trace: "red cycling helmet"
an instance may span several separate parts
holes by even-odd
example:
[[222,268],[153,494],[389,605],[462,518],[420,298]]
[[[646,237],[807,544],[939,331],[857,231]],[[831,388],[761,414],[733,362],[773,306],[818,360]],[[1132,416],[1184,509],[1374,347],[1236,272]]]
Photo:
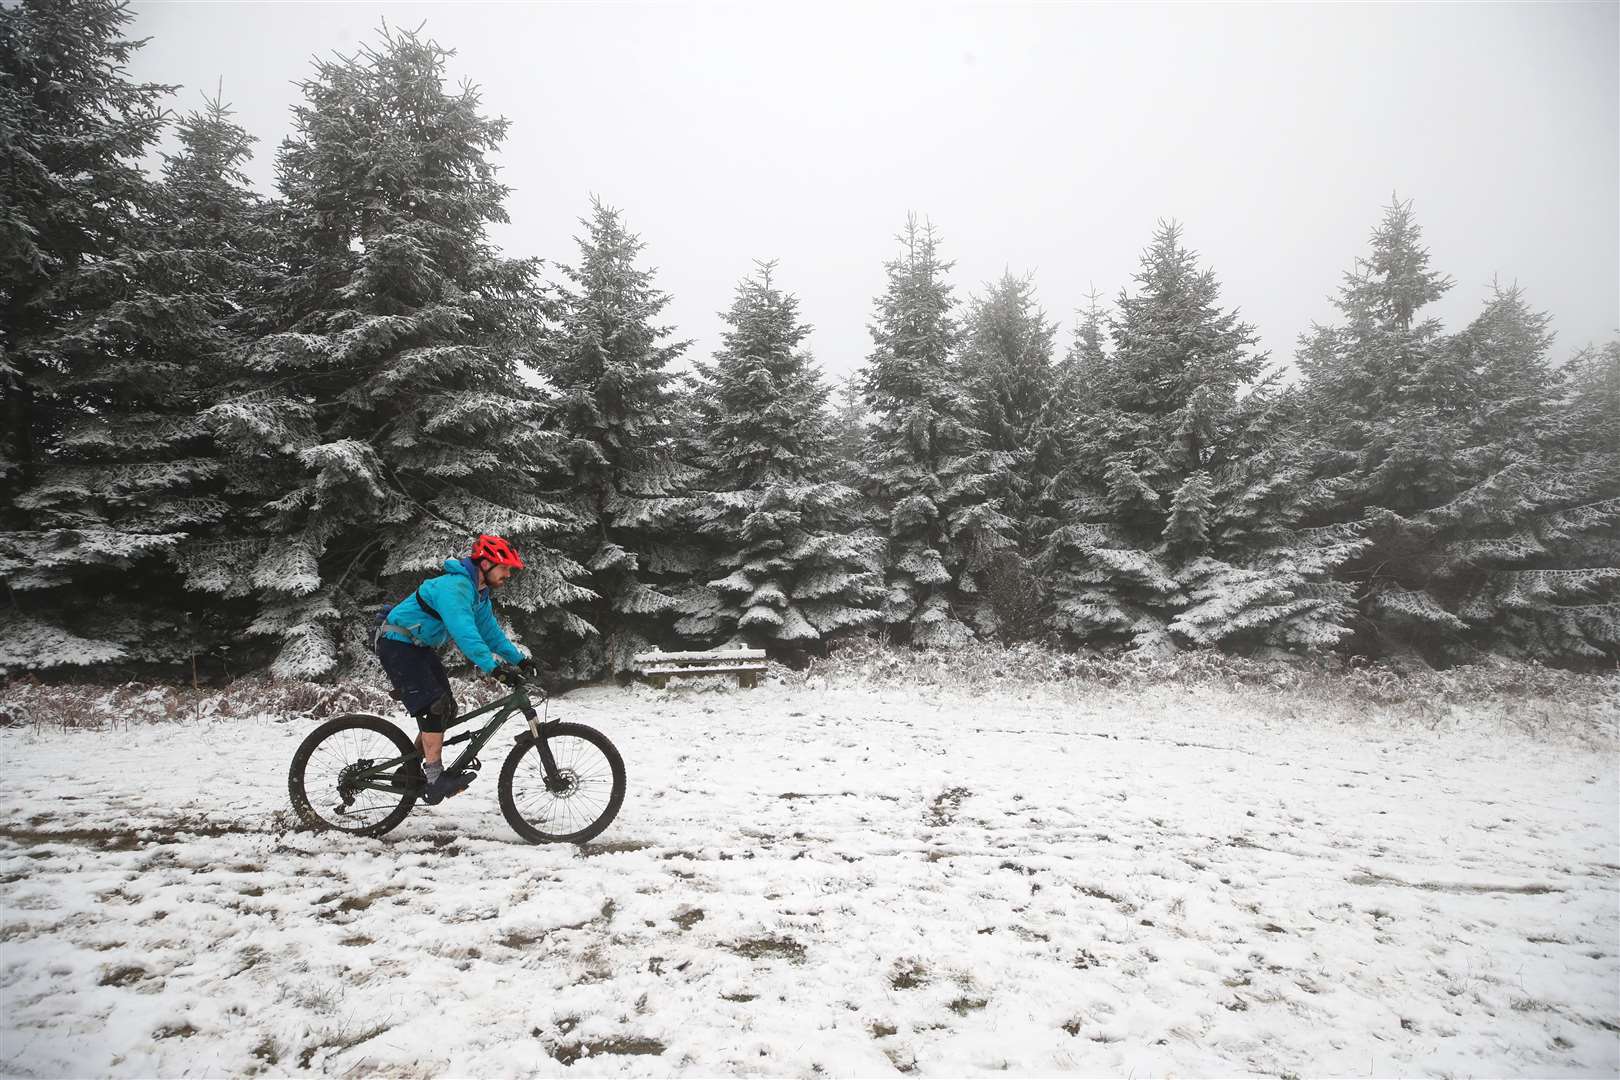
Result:
[[478,537],[473,546],[470,556],[475,560],[488,559],[497,565],[507,566],[516,569],[522,569],[524,564],[517,552],[505,539],[495,535],[483,534]]

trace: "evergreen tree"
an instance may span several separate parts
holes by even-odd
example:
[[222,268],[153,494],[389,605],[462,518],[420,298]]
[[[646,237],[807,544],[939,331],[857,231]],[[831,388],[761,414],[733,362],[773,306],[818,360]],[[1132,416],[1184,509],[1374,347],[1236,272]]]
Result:
[[1036,303],[1032,279],[1006,274],[970,305],[961,353],[962,380],[972,403],[974,424],[983,434],[985,448],[1006,458],[1010,466],[1002,486],[1002,509],[1011,523],[1010,533],[1023,553],[1032,553],[1044,536],[1051,509],[1044,506],[1059,468],[1064,402],[1060,389],[1061,372],[1052,355],[1056,329]]
[[1338,480],[1343,494],[1322,519],[1359,525],[1369,543],[1346,569],[1365,621],[1364,649],[1386,653],[1415,650],[1432,662],[1456,661],[1493,644],[1546,659],[1597,656],[1612,645],[1613,615],[1603,616],[1605,592],[1619,578],[1612,565],[1567,567],[1565,553],[1614,525],[1617,507],[1605,507],[1603,475],[1559,461],[1558,381],[1546,364],[1548,318],[1530,309],[1518,289],[1495,290],[1483,313],[1458,335],[1446,336],[1436,318],[1420,318],[1421,309],[1448,290],[1451,282],[1428,268],[1428,256],[1408,203],[1395,202],[1373,234],[1371,256],[1357,261],[1337,301],[1345,324],[1318,328],[1302,341],[1301,363],[1319,476]]
[[1079,451],[1096,425],[1102,408],[1101,388],[1110,380],[1112,359],[1107,350],[1109,322],[1099,303],[1099,295],[1094,291],[1088,295],[1088,305],[1079,316],[1068,348],[1057,366],[1053,393],[1056,434],[1056,468],[1044,497],[1040,500],[1032,530],[1042,548],[1055,530],[1068,523],[1067,506],[1085,493],[1087,482],[1084,457]]
[[[187,538],[171,555],[183,575],[188,576],[192,555],[235,538],[254,518],[260,506],[275,495],[268,486],[273,476],[259,469],[253,459],[240,457],[213,431],[206,409],[254,384],[253,376],[243,368],[242,355],[261,328],[258,301],[275,276],[273,223],[275,208],[255,193],[243,169],[255,140],[231,119],[232,112],[217,96],[177,121],[178,153],[164,155],[161,217],[163,235],[177,252],[184,252],[194,268],[187,285],[207,320],[207,333],[197,341],[183,383],[169,400],[194,446],[218,462],[218,470],[193,494],[206,496],[206,501],[190,500],[208,511],[189,523]],[[173,594],[198,652],[229,656],[241,650],[240,634],[251,618],[250,590],[237,584],[226,604],[216,593]]]
[[530,567],[501,595],[505,608],[530,615],[530,628],[561,621],[581,590],[570,581],[581,569],[546,545],[569,528],[570,517],[541,493],[557,472],[557,436],[545,428],[543,401],[518,378],[539,323],[535,262],[501,258],[486,236],[489,224],[505,221],[506,189],[489,159],[505,137],[507,121],[484,117],[475,88],[445,91],[448,51],[413,34],[385,29],[378,44],[316,65],[278,158],[283,276],[266,300],[273,332],[258,340],[245,360],[258,385],[212,407],[208,421],[276,489],[245,538],[200,549],[188,560],[192,586],[226,593],[250,586],[261,600],[251,631],[278,642],[277,674],[308,677],[331,672],[343,653],[362,654],[371,629],[362,609],[392,596],[488,531],[512,539]]
[[740,282],[726,320],[723,345],[710,364],[696,364],[703,382],[697,393],[706,450],[701,483],[691,511],[696,528],[708,540],[708,556],[701,582],[687,593],[678,630],[685,636],[708,640],[737,637],[754,646],[779,645],[797,649],[878,618],[874,605],[881,594],[874,537],[860,535],[853,527],[857,492],[831,479],[826,385],[802,343],[812,329],[798,317],[798,299],[773,284],[774,262],[760,262],[756,274]]
[[1107,348],[1109,327],[1107,316],[1099,304],[1100,295],[1094,291],[1087,296],[1088,304],[1075,327],[1070,345],[1059,368],[1056,393],[1063,403],[1063,415],[1071,419],[1085,415],[1095,402],[1096,391],[1108,381],[1111,361]]
[[996,552],[1010,545],[1010,522],[996,505],[996,476],[1010,465],[1006,457],[985,449],[983,435],[972,426],[970,399],[961,387],[956,364],[958,333],[948,275],[951,264],[941,260],[936,231],[911,216],[901,237],[902,253],[886,265],[888,281],[870,329],[875,344],[864,373],[864,394],[874,416],[871,430],[873,461],[867,486],[886,518],[887,559],[883,621],[899,637],[921,647],[959,647],[974,637],[974,627],[994,628],[994,613],[981,602],[979,578]]
[[[1463,455],[1483,479],[1455,500],[1421,517],[1432,539],[1428,589],[1467,625],[1466,644],[1524,657],[1553,662],[1611,660],[1620,655],[1620,402],[1617,398],[1620,347],[1581,353],[1567,365],[1568,387],[1544,361],[1551,341],[1546,314],[1531,311],[1517,289],[1499,290],[1458,342],[1472,356],[1478,404],[1470,417],[1470,445]],[[1607,359],[1607,394],[1602,368]]]
[[562,450],[571,482],[564,493],[575,514],[587,524],[580,557],[589,569],[588,584],[595,598],[579,607],[581,645],[569,661],[570,673],[583,677],[632,670],[634,654],[664,642],[678,602],[673,593],[696,570],[700,556],[679,530],[690,471],[678,458],[680,434],[671,421],[688,410],[667,367],[688,344],[666,340],[672,330],[656,322],[671,298],[653,285],[654,272],[636,265],[644,244],[625,228],[619,212],[594,199],[592,217],[583,221],[579,263],[562,269],[567,279],[558,306],[557,325],[548,338],[544,371],[559,394],[555,406],[565,438]]
[[126,4],[112,0],[32,0],[0,9],[0,116],[4,116],[0,155],[7,181],[0,191],[0,303],[4,318],[5,439],[0,464],[0,492],[9,500],[33,483],[69,425],[100,399],[75,379],[81,369],[101,360],[96,334],[108,332],[108,313],[141,269],[130,258],[144,254],[145,220],[153,201],[152,186],[139,163],[162,132],[166,118],[162,104],[174,87],[130,81],[125,67],[142,42],[123,36],[131,17]]
[[[1565,432],[1555,460],[1577,479],[1583,500],[1552,516],[1562,533],[1553,539],[1554,571],[1538,582],[1533,574],[1518,585],[1518,596],[1557,597],[1556,609],[1536,620],[1536,641],[1518,650],[1529,655],[1574,655],[1613,660],[1620,656],[1620,570],[1620,490],[1620,340],[1612,340],[1601,348],[1583,348],[1566,366],[1560,428]],[[1548,589],[1549,576],[1558,586]]]
[[[0,534],[0,567],[13,596],[0,631],[0,667],[32,668],[111,661],[171,661],[194,654],[202,629],[183,618],[168,557],[187,537],[220,521],[224,509],[216,496],[225,471],[196,415],[224,350],[213,326],[224,259],[182,229],[186,210],[141,172],[139,161],[163,129],[162,101],[171,88],[129,80],[124,68],[140,44],[122,35],[130,16],[121,3],[39,1],[0,10],[0,110],[6,118],[0,149],[8,181],[0,200],[0,301],[6,330],[0,379],[5,384],[6,445],[0,454],[6,532]],[[170,166],[193,164],[199,153],[198,119],[181,124],[182,151]]]
[[1595,467],[1607,469],[1620,454],[1620,338],[1600,348],[1588,347],[1582,349],[1565,365],[1561,389],[1566,408],[1568,437],[1563,449],[1575,463],[1585,461]]
[[858,374],[853,373],[837,380],[830,399],[828,421],[835,478],[849,486],[859,487],[865,474],[865,465],[869,448],[869,416],[862,390],[862,380]]
[[1302,466],[1289,460],[1278,430],[1288,421],[1288,402],[1262,374],[1266,358],[1253,350],[1256,333],[1233,312],[1219,308],[1219,283],[1182,244],[1178,225],[1161,224],[1135,278],[1139,291],[1120,295],[1109,355],[1086,328],[1070,359],[1091,400],[1065,481],[1070,493],[1067,523],[1052,535],[1037,562],[1053,593],[1055,629],[1072,639],[1128,641],[1139,650],[1210,644],[1306,647],[1333,643],[1342,637],[1348,591],[1331,583],[1331,570],[1355,550],[1354,539],[1334,532],[1300,533],[1293,526],[1332,492],[1329,485],[1310,484]]

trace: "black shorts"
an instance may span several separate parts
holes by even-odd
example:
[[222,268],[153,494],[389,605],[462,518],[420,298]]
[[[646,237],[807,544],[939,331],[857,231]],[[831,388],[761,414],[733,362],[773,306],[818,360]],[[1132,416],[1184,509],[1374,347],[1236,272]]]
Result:
[[[455,712],[449,679],[436,650],[380,636],[376,642],[377,655],[386,674],[402,698],[407,710],[417,721],[421,731],[442,733]],[[445,704],[435,711],[432,706],[443,697]]]

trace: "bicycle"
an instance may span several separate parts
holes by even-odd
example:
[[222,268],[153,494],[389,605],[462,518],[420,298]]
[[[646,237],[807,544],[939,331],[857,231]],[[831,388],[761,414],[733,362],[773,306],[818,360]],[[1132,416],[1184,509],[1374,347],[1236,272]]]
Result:
[[[507,720],[521,712],[529,729],[519,733],[501,768],[497,791],[504,817],[518,835],[530,843],[586,843],[607,828],[619,811],[625,792],[625,767],[618,751],[603,733],[582,724],[542,719],[529,698],[528,685],[516,672],[504,671],[499,676],[513,692],[452,720],[447,730],[493,711],[488,724],[445,741],[444,746],[469,744],[446,772],[470,771],[474,777],[482,766],[477,756]],[[403,822],[426,784],[421,770],[422,753],[398,726],[377,715],[350,714],[329,720],[309,734],[295,753],[289,771],[289,792],[296,815],[310,828],[378,838]]]

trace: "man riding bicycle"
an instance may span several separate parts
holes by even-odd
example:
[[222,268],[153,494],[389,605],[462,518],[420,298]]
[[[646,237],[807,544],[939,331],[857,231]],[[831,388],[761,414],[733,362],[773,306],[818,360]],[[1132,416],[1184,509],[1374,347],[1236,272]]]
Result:
[[431,805],[460,792],[472,781],[469,775],[444,773],[441,757],[445,730],[458,713],[447,674],[436,650],[452,639],[465,657],[486,675],[495,673],[500,659],[531,675],[534,663],[511,643],[496,622],[490,600],[491,591],[506,585],[513,571],[524,565],[516,550],[502,537],[485,534],[477,538],[469,557],[444,561],[444,574],[428,580],[387,612],[376,640],[376,652],[386,674],[420,728],[417,743],[422,752],[426,786],[420,798]]

